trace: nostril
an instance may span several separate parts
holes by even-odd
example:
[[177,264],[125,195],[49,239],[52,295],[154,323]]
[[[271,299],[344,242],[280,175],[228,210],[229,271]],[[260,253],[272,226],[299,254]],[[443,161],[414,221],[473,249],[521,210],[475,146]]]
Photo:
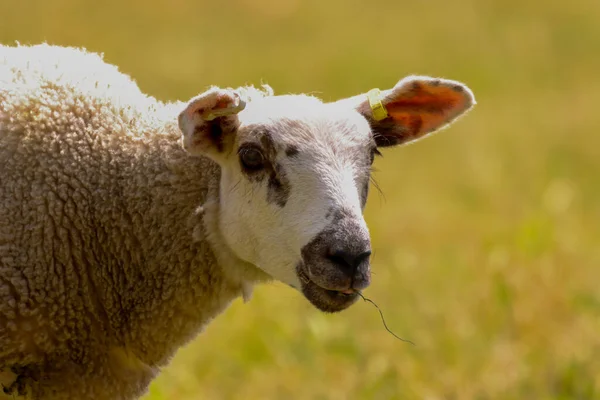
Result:
[[371,256],[371,251],[369,250],[362,252],[353,252],[342,250],[337,250],[333,252],[327,257],[333,262],[338,265],[346,266],[351,268],[355,268]]
[[351,266],[351,264],[349,264],[347,260],[348,258],[346,253],[342,251],[336,251],[329,255],[328,257],[330,261],[337,265],[347,266]]
[[361,253],[355,258],[355,262],[354,266],[357,266],[361,264],[362,262],[367,260],[370,256],[371,255],[371,251],[369,250],[366,251]]

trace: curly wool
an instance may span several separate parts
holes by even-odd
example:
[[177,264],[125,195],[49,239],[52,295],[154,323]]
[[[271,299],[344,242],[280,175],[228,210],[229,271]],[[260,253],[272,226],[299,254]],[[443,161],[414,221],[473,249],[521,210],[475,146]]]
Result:
[[[142,394],[161,366],[166,364],[174,352],[254,282],[266,278],[254,268],[232,258],[226,249],[208,243],[213,229],[218,200],[219,166],[204,158],[191,157],[181,148],[177,117],[184,103],[165,104],[142,93],[135,82],[96,55],[78,49],[42,45],[12,47],[0,46],[0,250],[0,374],[18,370],[33,378],[26,383],[34,399],[132,399]],[[270,88],[263,91],[250,88],[244,96],[271,95]],[[205,214],[196,211],[205,203]],[[237,262],[242,268],[230,267]]]

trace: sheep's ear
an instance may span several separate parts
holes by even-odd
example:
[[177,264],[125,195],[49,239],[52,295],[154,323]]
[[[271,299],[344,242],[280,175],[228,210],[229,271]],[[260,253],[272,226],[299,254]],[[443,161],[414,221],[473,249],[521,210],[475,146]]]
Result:
[[230,89],[222,89],[214,87],[202,94],[191,99],[186,107],[179,115],[178,119],[179,127],[183,134],[183,146],[189,153],[197,155],[207,155],[218,159],[218,155],[226,151],[232,145],[234,136],[232,133],[238,129],[239,125],[238,113],[245,108],[245,103],[236,92]]
[[394,88],[380,92],[376,89],[371,91],[355,104],[356,109],[370,122],[377,145],[383,147],[401,144],[417,140],[448,125],[471,108],[476,103],[473,94],[469,88],[463,84],[455,81],[416,76],[411,76],[401,80]]

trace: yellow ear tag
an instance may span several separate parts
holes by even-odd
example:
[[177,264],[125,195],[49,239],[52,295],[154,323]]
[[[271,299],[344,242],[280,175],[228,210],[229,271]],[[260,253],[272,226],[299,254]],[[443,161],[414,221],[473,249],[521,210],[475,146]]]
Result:
[[379,89],[375,88],[375,89],[370,90],[367,94],[370,106],[372,110],[373,117],[376,121],[380,121],[388,117],[388,113],[381,100],[381,93]]

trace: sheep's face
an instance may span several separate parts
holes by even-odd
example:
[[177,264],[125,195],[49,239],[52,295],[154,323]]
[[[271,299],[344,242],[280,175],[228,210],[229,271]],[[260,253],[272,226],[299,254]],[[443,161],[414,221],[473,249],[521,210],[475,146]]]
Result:
[[193,99],[181,114],[179,120],[185,148],[191,153],[210,157],[221,166],[219,227],[225,242],[237,256],[255,265],[273,277],[298,289],[319,309],[330,312],[340,311],[355,302],[358,292],[369,285],[371,248],[368,230],[362,214],[368,195],[371,166],[379,148],[416,140],[446,125],[471,107],[474,102],[472,94],[464,85],[451,81],[411,76],[401,81],[393,88],[380,94],[364,95],[332,103],[324,103],[313,97],[303,95],[251,97],[245,108],[239,105],[240,95],[235,91],[215,88]]

